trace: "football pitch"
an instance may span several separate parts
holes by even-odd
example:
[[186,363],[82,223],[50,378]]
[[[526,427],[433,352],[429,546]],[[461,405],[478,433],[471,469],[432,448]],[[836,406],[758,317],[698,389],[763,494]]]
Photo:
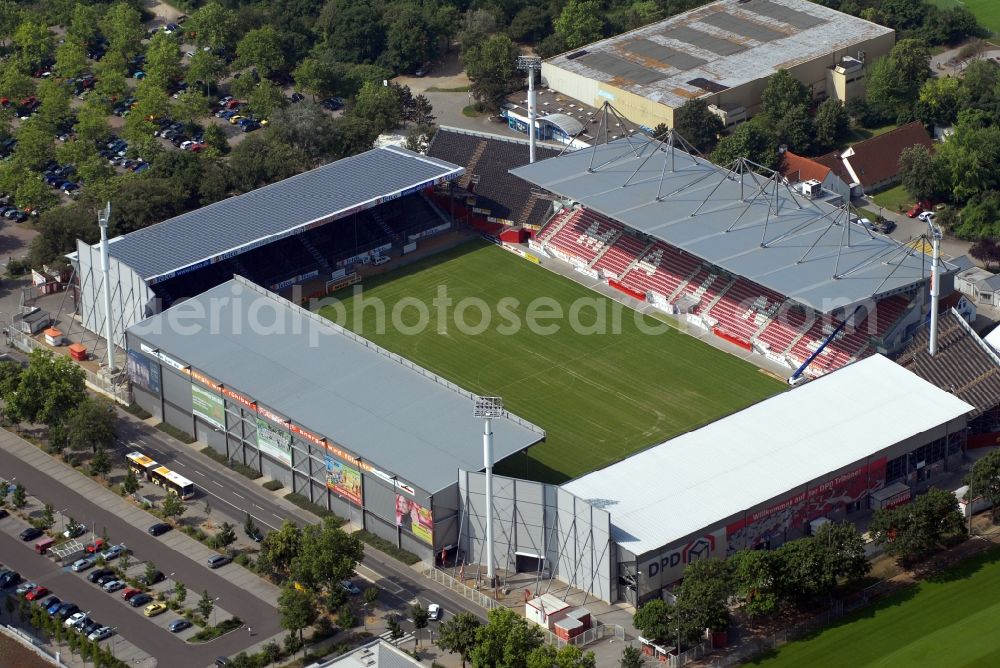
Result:
[[947,8],[962,5],[969,9],[980,23],[986,28],[993,32],[994,36],[1000,35],[1000,3],[996,0],[931,0],[931,3],[943,8]]
[[870,608],[843,619],[812,637],[786,645],[772,655],[752,664],[774,668],[805,666],[867,668],[931,667],[968,668],[1000,665],[1000,646],[996,629],[1000,611],[1000,550],[995,548],[915,587],[886,598]]
[[[636,451],[740,409],[783,390],[783,385],[748,363],[675,330],[658,320],[640,315],[568,279],[552,273],[485,242],[474,241],[365,282],[361,296],[347,289],[335,295],[344,308],[323,307],[319,312],[384,347],[419,364],[477,394],[502,396],[507,409],[547,430],[546,442],[531,449],[527,463],[521,460],[501,472],[549,482],[561,482],[612,463]],[[453,304],[444,317],[432,303],[444,290]],[[379,310],[369,302],[378,299],[384,306],[385,327],[378,327]],[[425,305],[431,318],[424,328],[418,302]],[[536,318],[561,310],[565,318]],[[461,306],[477,297],[482,308]],[[360,303],[370,303],[359,312]]]

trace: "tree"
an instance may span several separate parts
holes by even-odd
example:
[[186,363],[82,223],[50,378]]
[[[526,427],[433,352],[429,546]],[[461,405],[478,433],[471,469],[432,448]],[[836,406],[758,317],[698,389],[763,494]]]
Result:
[[808,88],[786,70],[780,69],[773,75],[769,77],[766,85],[761,95],[761,102],[762,112],[768,115],[772,122],[776,121],[796,107],[804,107],[808,108],[812,101],[812,96]]
[[338,149],[338,137],[339,133],[337,121],[323,111],[319,105],[308,101],[303,101],[298,104],[288,106],[275,112],[270,119],[268,133],[272,139],[299,150],[304,153],[312,165],[330,156]]
[[367,587],[362,594],[362,601],[365,606],[369,606],[373,604],[377,601],[378,597],[379,591],[376,587]]
[[752,620],[772,614],[777,610],[779,601],[772,573],[773,565],[773,553],[765,550],[741,550],[729,557],[732,571],[733,594],[742,604],[741,610]]
[[302,530],[293,522],[286,519],[281,528],[266,535],[260,546],[258,565],[265,570],[280,576],[287,576],[293,561],[298,554],[302,543]]
[[370,63],[375,61],[383,51],[386,39],[383,18],[373,4],[346,0],[330,0],[323,7],[313,28],[320,35],[325,48],[336,61],[355,63]]
[[283,68],[284,64],[284,55],[282,50],[280,37],[275,28],[269,25],[248,31],[238,43],[236,49],[238,58],[236,62],[239,68],[243,68],[252,66],[257,68],[266,76]]
[[[707,101],[700,99],[690,100],[674,112],[674,128],[676,132],[695,148],[702,152],[710,152],[718,140],[718,135],[722,132],[724,127],[721,119],[709,111]],[[654,136],[662,137],[664,133],[654,131]]]
[[410,150],[419,153],[426,153],[433,138],[437,131],[437,128],[433,126],[420,126],[409,129],[406,134],[404,147]]
[[39,171],[53,156],[53,132],[43,123],[33,118],[23,122],[16,132],[17,144],[10,162],[13,168],[18,168],[26,170]]
[[299,589],[291,585],[286,585],[282,590],[278,600],[278,608],[282,627],[293,633],[297,632],[301,644],[303,629],[314,623],[317,616],[317,612],[313,594],[307,591]]
[[[974,499],[983,498],[991,502],[993,506],[992,514],[995,518],[1000,510],[1000,450],[993,450],[975,462],[963,482],[970,487],[965,497],[971,509]],[[990,239],[992,249],[989,254],[990,260],[995,261],[1000,253],[995,239]]]
[[35,82],[24,70],[23,65],[15,60],[0,61],[0,94],[13,99],[20,99],[31,95],[35,89]]
[[131,557],[128,551],[122,553],[118,560],[118,567],[119,571],[123,577],[128,570],[131,563]]
[[0,3],[0,44],[6,46],[6,42],[14,33],[16,29],[20,24],[22,19],[22,9],[17,3],[12,0],[2,0]]
[[471,83],[471,90],[481,107],[492,113],[497,113],[505,96],[519,85],[520,75],[516,67],[518,51],[516,46],[506,35],[494,35],[486,40],[475,44],[463,54],[462,59]]
[[805,106],[799,105],[789,109],[786,113],[772,122],[774,133],[779,144],[783,144],[800,153],[807,153],[811,150],[816,131],[813,120]]
[[314,99],[328,97],[335,92],[339,83],[339,73],[329,62],[313,57],[308,57],[299,63],[293,73],[293,77],[300,88],[313,96]]
[[183,71],[181,63],[182,59],[178,41],[175,37],[159,30],[150,41],[146,49],[146,60],[143,67],[146,74],[145,80],[159,87],[165,89],[169,82],[180,78]]
[[96,81],[94,89],[99,95],[110,100],[117,100],[123,98],[130,89],[127,78],[127,66],[125,57],[117,52],[109,52],[99,61],[94,66]]
[[930,76],[930,55],[927,46],[922,40],[904,39],[896,43],[888,56],[875,60],[869,67],[866,86],[866,98],[869,105],[883,120],[909,120],[923,82]]
[[920,90],[918,99],[915,108],[915,115],[926,125],[947,125],[955,122],[961,103],[962,83],[960,79],[952,77],[934,77],[925,81]]
[[391,640],[397,640],[403,637],[404,633],[398,622],[397,617],[393,615],[388,619],[387,626]]
[[528,655],[542,643],[542,633],[538,627],[507,608],[501,607],[489,611],[487,624],[480,627],[477,631],[477,642],[471,653],[470,657],[473,668],[516,668],[524,666]]
[[56,48],[55,71],[61,77],[70,79],[78,77],[86,71],[88,67],[86,48],[83,42],[71,39],[65,41]]
[[145,582],[149,585],[151,585],[155,576],[157,572],[157,568],[154,562],[148,561],[145,565],[144,573],[143,578]]
[[815,138],[818,145],[823,148],[833,148],[841,142],[849,130],[850,120],[842,103],[837,98],[829,98],[821,103],[817,109],[815,119]]
[[297,553],[293,556],[289,566],[289,576],[305,587],[316,590],[324,589],[328,591],[338,588],[341,581],[350,577],[363,556],[363,547],[359,539],[343,531],[333,519],[327,518],[319,525],[308,525],[301,530]]
[[42,349],[36,349],[29,354],[29,363],[22,376],[16,393],[7,399],[7,409],[10,414],[23,422],[46,424],[50,427],[60,423],[85,397],[84,381],[85,375],[83,369],[72,363],[68,357],[54,354]]
[[[994,237],[984,237],[972,245],[969,250],[969,254],[974,258],[984,263],[988,269],[992,266],[1000,262],[1000,241]],[[976,496],[982,496],[977,491]]]
[[140,52],[142,39],[145,35],[140,12],[127,2],[117,2],[107,9],[100,24],[101,31],[107,38],[109,42],[108,52],[115,51],[125,62]]
[[550,645],[543,645],[536,648],[529,653],[526,663],[526,668],[596,668],[596,659],[593,652],[585,653],[577,647],[572,645],[567,645],[557,650],[556,648]]
[[717,559],[701,559],[690,562],[684,569],[682,582],[677,595],[677,617],[674,621],[675,626],[681,622],[681,635],[689,640],[696,640],[706,627],[716,632],[728,628],[730,618],[727,603],[733,589],[732,566],[727,560]]
[[639,607],[633,617],[633,625],[646,638],[663,641],[670,637],[674,629],[674,608],[663,599],[657,598],[651,600]]
[[15,203],[21,207],[29,207],[40,210],[46,210],[52,207],[57,201],[55,196],[50,189],[41,180],[38,176],[32,173],[17,188],[14,197]]
[[947,176],[943,174],[939,164],[926,146],[916,145],[905,149],[900,153],[899,165],[902,184],[908,193],[918,200],[928,200],[937,199],[942,193],[943,186],[946,182]]
[[126,472],[126,476],[122,483],[122,490],[127,495],[133,495],[139,488],[139,483],[134,473],[130,467]]
[[740,125],[734,132],[720,141],[711,157],[712,161],[720,165],[728,165],[738,158],[743,157],[766,167],[772,168],[776,165],[778,156],[776,142],[772,135],[758,126],[757,122],[751,121]]
[[197,604],[197,609],[203,619],[207,622],[214,608],[215,604],[214,600],[208,594],[207,590],[203,590],[203,593]]
[[432,56],[432,48],[430,39],[431,33],[420,7],[416,5],[397,5],[400,9],[389,24],[386,33],[385,49],[378,60],[394,72],[412,73]]
[[107,111],[96,97],[90,97],[77,111],[77,117],[74,129],[77,135],[77,141],[88,143],[93,147],[94,143],[103,139],[108,135]]
[[283,107],[287,104],[287,100],[279,86],[268,80],[263,80],[255,86],[248,97],[247,101],[255,116],[259,118],[268,118],[277,110]]
[[257,527],[251,515],[248,510],[245,517],[244,528],[244,532],[247,536],[252,535],[257,531]]
[[67,31],[67,36],[73,39],[66,39],[67,42],[74,41],[81,45],[85,45],[97,39],[100,35],[100,22],[106,6],[98,5],[89,5],[75,2]]
[[235,542],[237,538],[234,525],[228,522],[224,522],[215,537],[215,546],[218,548],[225,548]]
[[232,187],[242,192],[246,192],[259,186],[293,176],[310,164],[308,157],[301,151],[280,141],[275,141],[258,134],[248,138],[233,148],[229,158],[227,176]]
[[360,90],[350,111],[351,115],[364,119],[380,131],[392,130],[398,127],[402,119],[401,103],[398,90],[392,87],[384,86],[367,81]]
[[78,450],[90,450],[96,453],[100,449],[110,448],[114,445],[116,438],[116,423],[117,419],[112,405],[107,399],[85,396],[77,406],[73,408],[66,421],[65,427],[67,435],[67,443],[70,448]]
[[195,43],[199,46],[208,46],[214,49],[231,47],[235,43],[235,39],[238,34],[239,19],[235,12],[213,1],[206,4],[194,11],[191,15],[186,28],[195,34]]
[[187,508],[186,504],[175,494],[168,492],[165,496],[162,503],[161,510],[163,514],[166,518],[178,518],[183,515]]
[[830,578],[829,586],[831,591],[839,580],[851,585],[863,578],[870,572],[870,565],[865,554],[864,539],[853,524],[846,522],[831,522],[823,525],[813,536],[816,545],[824,557],[824,567]]
[[419,646],[420,642],[420,631],[428,626],[429,620],[429,613],[418,601],[410,606],[410,613],[416,632],[416,645]]
[[36,64],[45,59],[52,52],[53,37],[47,25],[30,20],[25,20],[20,23],[13,36],[14,43],[20,57],[24,63]]
[[43,506],[43,511],[41,519],[42,524],[47,528],[49,528],[53,525],[55,521],[54,516],[54,508],[51,504],[47,503]]
[[632,646],[626,646],[623,650],[621,658],[619,663],[621,668],[642,668],[644,662],[642,652],[638,649]]
[[111,470],[111,462],[104,448],[98,445],[89,464],[89,472],[91,476],[98,475],[105,477]]
[[961,533],[964,528],[964,522],[954,495],[946,491],[933,488],[926,494],[919,497],[910,505],[876,511],[869,526],[869,532],[877,543],[884,546],[887,553],[895,557],[902,563],[911,563],[937,548],[944,537]]
[[208,99],[204,93],[189,87],[188,89],[180,93],[173,105],[173,117],[178,119],[193,127],[199,119],[203,118],[209,115],[210,111],[210,104]]
[[0,508],[4,507],[7,501],[7,497],[10,492],[10,483],[5,480],[0,480]]
[[573,49],[595,41],[601,38],[603,26],[601,5],[593,0],[569,0],[554,22],[555,33],[561,37],[567,49]]
[[455,615],[440,625],[437,644],[451,653],[459,654],[464,668],[466,662],[471,660],[471,654],[477,642],[477,633],[482,624],[472,613],[463,612]]

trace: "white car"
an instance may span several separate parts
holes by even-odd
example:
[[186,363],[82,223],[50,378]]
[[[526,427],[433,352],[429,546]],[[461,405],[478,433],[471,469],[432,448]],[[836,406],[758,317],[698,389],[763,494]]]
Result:
[[81,524],[78,524],[73,526],[68,527],[63,533],[63,537],[68,539],[77,537],[87,532],[87,527]]
[[126,585],[123,581],[119,580],[112,580],[102,585],[102,589],[106,592],[111,593],[118,591],[124,588]]
[[443,612],[439,604],[433,603],[427,605],[427,611],[429,620],[437,621],[441,619],[442,612]]
[[67,629],[68,628],[72,627],[79,622],[86,619],[88,616],[86,612],[77,612],[65,620],[64,625]]
[[928,223],[933,222],[936,217],[936,213],[932,211],[924,211],[918,215],[918,219]]
[[92,557],[86,557],[78,560],[74,562],[71,566],[71,570],[74,572],[81,572],[90,568],[95,564],[96,560]]
[[88,637],[89,640],[95,640],[100,641],[110,637],[110,636],[114,634],[114,630],[109,627],[101,627],[91,633]]
[[30,591],[36,588],[38,586],[34,583],[29,581],[25,581],[17,587],[15,591],[16,595],[20,596],[24,596]]

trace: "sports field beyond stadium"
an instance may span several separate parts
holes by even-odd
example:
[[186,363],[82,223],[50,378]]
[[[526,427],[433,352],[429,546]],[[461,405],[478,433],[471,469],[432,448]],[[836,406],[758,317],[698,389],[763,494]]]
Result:
[[786,645],[774,654],[752,664],[774,668],[809,666],[814,667],[858,668],[945,667],[951,668],[992,667],[1000,665],[1000,644],[997,640],[997,621],[1000,617],[1000,549],[995,548],[917,586],[886,598],[873,606],[841,620],[831,627],[809,638]]
[[[364,283],[362,297],[342,290],[343,316],[328,306],[319,311],[388,349],[414,361],[478,395],[502,395],[506,408],[547,430],[546,442],[532,449],[526,470],[503,471],[551,482],[561,482],[612,463],[636,451],[740,409],[783,390],[783,385],[744,361],[609,300],[568,279],[534,265],[499,248],[475,241]],[[467,307],[461,317],[466,327],[456,326],[457,313],[439,319],[432,303],[444,288],[455,312],[464,298],[478,298],[492,311],[490,325],[480,333],[466,330],[483,324],[483,311]],[[385,305],[387,326],[379,331],[375,306],[356,314],[358,301],[378,299]],[[416,334],[399,331],[420,324],[418,302],[427,305],[432,316],[429,325]],[[575,317],[541,319],[536,327],[526,325],[533,313],[571,312],[576,303]],[[391,308],[406,303],[408,308],[399,310],[401,328],[391,327]],[[560,328],[554,334],[542,331],[554,324]],[[653,328],[667,330],[659,333],[643,332]],[[479,446],[474,437],[469,447]]]
[[994,37],[1000,34],[1000,3],[996,0],[931,0],[931,3],[943,8],[947,8],[955,6],[964,6],[970,10],[976,18],[978,22],[988,29],[993,32]]

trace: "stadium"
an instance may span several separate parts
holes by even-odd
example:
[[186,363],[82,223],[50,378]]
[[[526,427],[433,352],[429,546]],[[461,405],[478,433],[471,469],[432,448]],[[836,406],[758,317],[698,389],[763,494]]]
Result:
[[[477,396],[502,396],[507,410],[492,424],[495,437],[494,552],[502,577],[525,571],[607,601],[642,602],[674,584],[685,561],[751,547],[773,547],[804,534],[816,520],[854,517],[882,504],[905,502],[940,470],[952,470],[964,456],[968,418],[980,409],[887,359],[922,331],[928,313],[930,261],[924,254],[852,223],[850,209],[810,200],[785,186],[777,176],[743,160],[722,168],[686,151],[673,133],[664,142],[633,133],[529,165],[527,143],[442,128],[425,156],[394,148],[375,149],[109,242],[112,337],[126,351],[135,402],[156,417],[423,559],[451,569],[482,563],[486,551],[482,424],[472,415]],[[480,328],[421,327],[417,304],[429,304],[441,286],[456,300],[517,301],[508,311],[524,323],[540,298],[564,314],[584,300],[595,309],[586,326],[622,321],[613,332]],[[100,249],[80,243],[76,254],[78,319],[98,337],[105,324]],[[353,308],[366,297],[382,304],[393,326],[378,326],[377,309]],[[950,297],[953,267],[941,272],[941,296]],[[788,376],[817,379],[786,392]]]

